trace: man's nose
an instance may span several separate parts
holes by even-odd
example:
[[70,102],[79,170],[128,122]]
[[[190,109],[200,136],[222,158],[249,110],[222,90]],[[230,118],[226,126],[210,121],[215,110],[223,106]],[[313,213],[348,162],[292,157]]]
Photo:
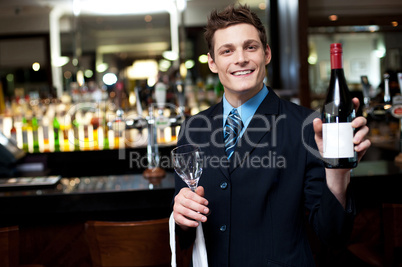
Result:
[[247,55],[243,49],[239,51],[238,50],[236,57],[237,64],[243,64],[248,62]]

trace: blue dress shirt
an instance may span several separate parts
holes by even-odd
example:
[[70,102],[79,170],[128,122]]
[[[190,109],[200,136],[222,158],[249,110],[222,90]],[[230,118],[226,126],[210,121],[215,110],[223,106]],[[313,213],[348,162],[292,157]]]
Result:
[[[239,136],[239,138],[241,137],[249,124],[253,116],[260,105],[267,95],[269,91],[265,84],[264,83],[263,87],[257,94],[237,108],[243,124],[244,126]],[[232,107],[226,99],[224,93],[223,98],[223,127],[229,114],[234,107]]]

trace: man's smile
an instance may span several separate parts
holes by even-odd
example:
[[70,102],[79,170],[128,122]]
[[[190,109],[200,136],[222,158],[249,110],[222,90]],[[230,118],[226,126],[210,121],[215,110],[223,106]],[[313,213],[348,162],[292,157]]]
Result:
[[232,75],[237,76],[246,75],[251,73],[255,71],[253,70],[239,70],[241,71],[236,71],[231,73]]

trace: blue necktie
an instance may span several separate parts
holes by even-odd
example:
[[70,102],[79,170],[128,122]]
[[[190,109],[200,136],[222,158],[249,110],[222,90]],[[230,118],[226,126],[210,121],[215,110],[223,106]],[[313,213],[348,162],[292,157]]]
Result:
[[238,140],[239,135],[243,127],[243,124],[239,114],[238,113],[237,109],[233,109],[227,118],[224,129],[224,133],[225,149],[228,159],[232,156],[233,153]]

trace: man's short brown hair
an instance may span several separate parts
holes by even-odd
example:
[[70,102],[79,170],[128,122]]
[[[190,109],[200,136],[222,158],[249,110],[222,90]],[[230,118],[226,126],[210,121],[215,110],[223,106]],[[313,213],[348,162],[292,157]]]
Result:
[[212,11],[208,19],[208,22],[205,31],[204,35],[208,45],[208,49],[211,56],[214,60],[214,42],[213,40],[214,34],[217,30],[226,28],[236,24],[245,23],[253,25],[257,30],[259,34],[260,39],[264,48],[266,47],[267,43],[267,37],[266,33],[265,28],[258,16],[253,12],[250,9],[247,5],[240,5],[231,5],[224,9],[223,11],[219,12],[216,10]]

